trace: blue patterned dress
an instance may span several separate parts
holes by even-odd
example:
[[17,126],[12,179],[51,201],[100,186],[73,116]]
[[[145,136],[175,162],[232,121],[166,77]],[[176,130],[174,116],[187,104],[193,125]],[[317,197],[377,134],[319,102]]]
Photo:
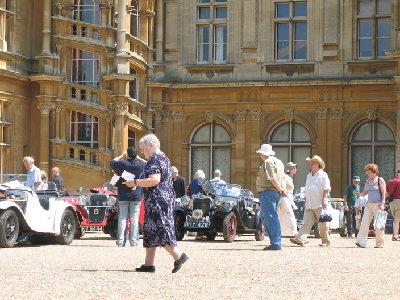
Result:
[[173,210],[175,203],[175,193],[173,187],[171,168],[170,162],[167,156],[163,153],[156,153],[151,156],[145,166],[144,171],[144,178],[148,178],[152,174],[161,174],[160,183],[154,187],[144,188],[145,215],[143,229],[143,244],[145,248],[160,247],[168,245],[173,246],[177,245],[174,225]]

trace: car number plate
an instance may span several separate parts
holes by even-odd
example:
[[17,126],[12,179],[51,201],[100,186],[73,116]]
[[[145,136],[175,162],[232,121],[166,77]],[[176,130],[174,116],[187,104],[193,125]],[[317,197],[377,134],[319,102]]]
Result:
[[208,228],[210,227],[210,223],[208,222],[197,222],[191,221],[187,221],[184,223],[184,227],[189,228]]

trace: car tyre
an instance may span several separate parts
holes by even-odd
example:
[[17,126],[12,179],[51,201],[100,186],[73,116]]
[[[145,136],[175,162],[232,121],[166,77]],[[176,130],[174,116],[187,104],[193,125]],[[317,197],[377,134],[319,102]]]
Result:
[[233,242],[236,236],[237,222],[236,215],[232,212],[231,212],[227,215],[226,215],[223,221],[223,236],[225,241],[229,243]]
[[74,238],[76,231],[76,220],[73,213],[69,210],[65,210],[61,218],[60,227],[60,233],[57,237],[56,235],[56,240],[58,243],[63,245],[67,245],[71,244]]
[[175,232],[177,241],[179,241],[183,240],[185,234],[184,225],[184,217],[182,213],[177,213],[175,216]]
[[258,226],[256,234],[255,232],[255,237],[256,241],[263,241],[265,236],[265,228],[262,220],[260,220]]
[[19,220],[17,215],[14,210],[9,209],[0,213],[0,247],[5,248],[10,248],[14,247],[14,246],[17,241],[19,234]]
[[217,235],[217,233],[215,232],[209,232],[205,234],[207,239],[208,240],[212,241],[215,240],[215,239]]

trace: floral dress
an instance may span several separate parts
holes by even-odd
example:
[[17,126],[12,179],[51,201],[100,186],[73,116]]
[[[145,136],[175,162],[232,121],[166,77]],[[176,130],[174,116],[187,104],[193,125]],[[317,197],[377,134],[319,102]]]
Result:
[[175,203],[175,193],[173,187],[172,175],[170,161],[164,153],[154,153],[149,159],[145,166],[143,175],[146,179],[152,174],[160,174],[161,176],[159,184],[153,187],[143,188],[144,192],[145,214],[143,229],[143,244],[145,248],[160,247],[168,245],[173,246],[177,245],[175,233],[173,210]]

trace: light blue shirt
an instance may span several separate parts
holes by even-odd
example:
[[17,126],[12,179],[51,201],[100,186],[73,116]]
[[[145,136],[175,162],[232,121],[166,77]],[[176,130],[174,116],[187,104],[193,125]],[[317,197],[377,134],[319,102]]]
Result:
[[27,178],[25,184],[25,186],[30,187],[31,189],[35,189],[34,188],[35,183],[40,182],[38,183],[42,182],[41,177],[41,173],[39,168],[33,165],[31,169],[27,171]]

